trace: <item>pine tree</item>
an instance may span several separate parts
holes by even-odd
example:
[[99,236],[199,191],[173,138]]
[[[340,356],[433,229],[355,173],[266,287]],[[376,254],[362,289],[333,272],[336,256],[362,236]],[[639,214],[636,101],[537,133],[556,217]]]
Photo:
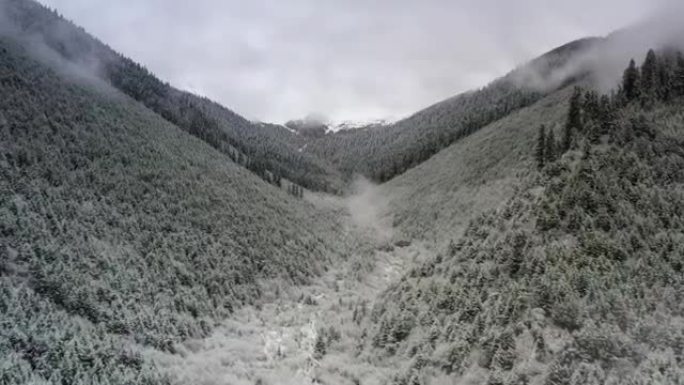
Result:
[[596,119],[599,117],[600,111],[599,94],[598,96],[597,92],[592,90],[586,92],[584,97],[582,110],[583,110],[587,119]]
[[648,104],[653,103],[658,97],[658,91],[657,87],[658,83],[658,59],[654,51],[651,48],[648,52],[641,69],[641,83],[640,85],[642,102]]
[[556,143],[554,131],[553,129],[549,129],[547,134],[544,153],[545,159],[546,164],[553,163],[556,159]]
[[319,360],[323,358],[324,355],[325,357],[326,351],[326,346],[325,335],[323,331],[319,331],[318,335],[315,341],[313,355],[315,359]]
[[676,67],[676,58],[672,52],[668,51],[663,56],[658,62],[658,83],[657,87],[659,99],[668,102],[674,95],[674,71]]
[[675,73],[674,74],[674,91],[676,96],[684,96],[684,57],[680,51],[677,56]]
[[583,130],[581,113],[582,93],[580,88],[576,87],[570,101],[570,105],[566,122],[562,146],[563,152],[567,151],[572,147],[574,132],[580,132]]
[[574,130],[571,126],[567,125],[564,128],[562,141],[561,145],[561,149],[563,153],[569,151],[572,146],[574,139]]
[[539,129],[535,156],[537,164],[538,169],[542,169],[545,164],[545,151],[546,143],[545,126],[541,125]]
[[623,79],[622,90],[624,95],[628,102],[636,99],[639,95],[639,71],[634,60],[632,59],[629,64],[623,75]]

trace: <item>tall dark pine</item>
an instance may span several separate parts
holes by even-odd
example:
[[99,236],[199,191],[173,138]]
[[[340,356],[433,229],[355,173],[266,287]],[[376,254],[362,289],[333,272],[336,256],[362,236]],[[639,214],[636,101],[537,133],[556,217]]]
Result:
[[646,103],[651,103],[658,98],[658,59],[653,49],[648,51],[648,52],[641,69],[641,82],[640,87],[642,100]]
[[539,129],[535,154],[535,157],[537,164],[538,169],[542,169],[544,167],[546,158],[545,154],[546,144],[546,136],[545,132],[546,130],[544,125],[541,125]]
[[556,147],[556,141],[554,131],[553,129],[549,129],[546,136],[546,140],[544,154],[546,164],[553,163],[556,159],[557,154]]
[[639,95],[639,71],[634,60],[632,59],[629,64],[623,75],[623,82],[622,87],[624,94],[625,98],[629,101],[635,100]]
[[658,62],[657,84],[658,96],[662,101],[669,101],[674,95],[674,71],[676,67],[676,59],[672,52],[667,51]]
[[583,101],[583,105],[582,110],[584,111],[586,119],[598,119],[600,112],[600,107],[599,96],[596,91],[590,90],[585,93]]
[[611,102],[611,98],[607,95],[602,95],[600,101],[600,112],[599,116],[600,128],[602,134],[609,132],[614,118],[614,110],[613,106]]
[[684,96],[684,57],[680,51],[677,56],[677,60],[675,72],[674,77],[674,90],[676,96]]
[[570,105],[567,118],[566,125],[565,124],[562,146],[564,152],[569,150],[572,146],[574,133],[583,131],[582,118],[582,112],[581,108],[582,100],[582,94],[581,89],[576,87],[570,101]]

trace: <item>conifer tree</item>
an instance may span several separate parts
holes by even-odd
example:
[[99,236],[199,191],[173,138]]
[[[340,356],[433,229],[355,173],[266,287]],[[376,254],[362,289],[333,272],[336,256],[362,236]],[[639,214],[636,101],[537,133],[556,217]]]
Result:
[[657,99],[658,93],[657,87],[658,83],[658,59],[654,51],[651,48],[648,52],[641,69],[641,82],[640,86],[641,92],[642,102],[649,104],[654,102]]
[[569,150],[572,147],[574,132],[581,132],[583,128],[582,123],[581,109],[582,95],[580,88],[576,87],[570,101],[570,106],[564,131],[563,144],[562,148],[564,152]]
[[677,56],[675,73],[674,74],[674,91],[676,96],[684,96],[684,57],[680,51]]
[[319,331],[319,333],[315,341],[314,348],[314,358],[318,360],[322,359],[324,355],[325,357],[326,351],[325,334],[321,331]]
[[660,100],[665,101],[669,101],[674,95],[674,71],[676,67],[676,56],[671,52],[666,52],[659,61],[657,77],[658,82],[657,87],[657,95]]
[[596,91],[591,90],[586,92],[584,97],[582,110],[583,110],[587,119],[597,119],[600,113],[600,106],[599,97]]
[[574,130],[571,126],[567,125],[564,128],[563,132],[563,136],[560,148],[561,146],[562,153],[569,151],[572,146],[572,145],[574,138]]
[[542,169],[544,167],[546,158],[545,155],[546,143],[545,126],[541,125],[539,129],[535,156],[537,164],[538,169]]
[[544,152],[545,160],[546,164],[553,163],[556,159],[556,141],[554,131],[553,129],[549,129],[546,138],[545,148]]
[[622,88],[624,95],[628,102],[636,99],[639,95],[639,76],[640,78],[639,71],[634,60],[632,59],[629,64],[623,75],[623,81]]
[[579,132],[581,132],[583,128],[582,123],[582,111],[581,107],[582,103],[582,93],[580,88],[576,87],[570,101],[570,108],[568,114],[568,125],[569,125]]

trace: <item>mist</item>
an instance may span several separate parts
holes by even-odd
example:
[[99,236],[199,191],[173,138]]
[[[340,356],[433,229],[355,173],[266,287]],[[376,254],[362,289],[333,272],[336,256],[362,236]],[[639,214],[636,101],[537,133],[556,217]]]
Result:
[[388,203],[387,198],[383,195],[380,187],[362,176],[357,176],[351,186],[351,194],[345,202],[353,223],[361,229],[367,231],[367,234],[380,243],[385,243],[391,240],[393,233],[390,219],[387,218],[388,208]]
[[[5,1],[0,1],[0,38],[8,39],[24,49],[31,57],[39,62],[48,66],[61,75],[77,81],[97,87],[101,91],[114,92],[114,88],[105,80],[104,71],[104,55],[91,47],[84,49],[84,42],[75,37],[69,24],[62,22],[27,27],[18,25],[16,21],[17,17],[12,15]],[[67,58],[61,53],[55,50],[46,40],[46,35],[67,49],[80,49],[77,55]],[[40,32],[40,29],[47,29],[46,33]]]
[[543,92],[555,89],[571,78],[583,74],[589,74],[591,82],[599,91],[607,93],[616,89],[620,82],[624,70],[632,58],[640,65],[649,49],[678,48],[684,47],[684,25],[680,22],[684,16],[684,5],[674,3],[664,6],[652,16],[635,24],[627,26],[603,37],[589,37],[577,42],[579,47],[560,65],[547,72],[547,66],[551,65],[544,56],[513,71],[509,76],[520,86]]

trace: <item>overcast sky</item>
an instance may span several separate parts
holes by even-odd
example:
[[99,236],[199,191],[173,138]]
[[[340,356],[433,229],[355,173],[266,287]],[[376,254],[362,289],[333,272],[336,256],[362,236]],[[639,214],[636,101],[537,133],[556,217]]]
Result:
[[603,35],[653,14],[666,0],[269,0],[40,0],[127,56],[143,64],[158,76],[176,86],[211,98],[251,119],[279,122],[317,112],[335,121],[402,117],[444,98],[483,85],[530,59],[568,41],[590,35]]

